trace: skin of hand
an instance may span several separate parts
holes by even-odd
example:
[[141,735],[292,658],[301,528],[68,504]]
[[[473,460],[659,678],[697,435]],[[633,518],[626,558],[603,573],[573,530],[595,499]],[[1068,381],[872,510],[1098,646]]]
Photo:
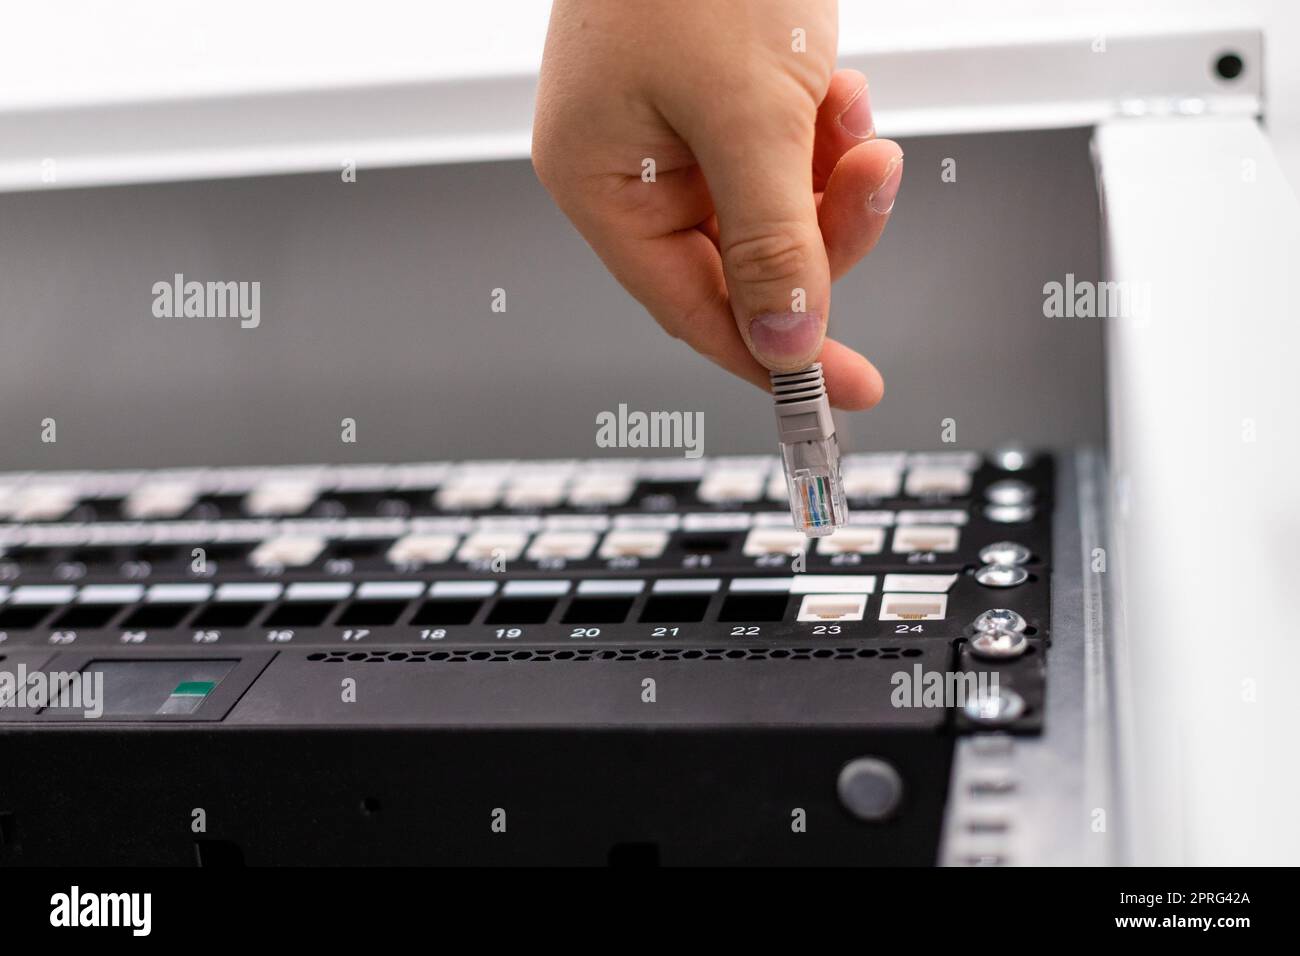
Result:
[[543,59],[533,136],[533,162],[540,180],[616,278],[642,303],[668,333],[747,381],[768,388],[768,370],[791,371],[821,360],[831,403],[846,409],[871,408],[883,395],[882,376],[864,356],[825,336],[831,283],[873,248],[887,221],[901,182],[903,155],[897,143],[876,139],[865,76],[853,70],[836,70],[837,3],[826,0],[555,0]]

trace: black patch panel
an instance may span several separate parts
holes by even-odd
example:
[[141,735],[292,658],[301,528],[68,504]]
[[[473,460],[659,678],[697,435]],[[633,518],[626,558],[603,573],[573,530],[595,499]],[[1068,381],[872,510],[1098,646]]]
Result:
[[[955,740],[989,730],[1032,737],[1042,731],[1050,661],[1054,470],[1047,455],[1010,470],[977,455],[872,456],[857,464],[897,474],[897,493],[852,499],[856,552],[816,544],[791,555],[768,459],[628,463],[591,504],[593,468],[575,467],[569,497],[543,507],[507,508],[507,491],[539,466],[513,462],[483,472],[504,491],[484,507],[465,507],[447,489],[478,466],[392,466],[389,483],[345,469],[216,470],[185,474],[193,493],[150,498],[147,485],[181,478],[147,473],[131,484],[92,473],[1,482],[0,591],[0,668],[93,676],[109,666],[139,712],[91,719],[70,709],[0,707],[0,756],[25,770],[0,780],[0,812],[22,821],[23,843],[2,849],[4,863],[79,861],[105,819],[131,838],[100,846],[101,862],[169,862],[217,859],[196,850],[187,815],[197,805],[208,810],[209,837],[246,863],[322,861],[321,835],[304,820],[334,828],[332,862],[609,862],[628,841],[653,848],[659,862],[934,862]],[[929,673],[998,679],[1020,708],[997,722],[952,700],[926,707],[898,701],[899,684]],[[836,776],[864,755],[889,763],[903,783],[897,806],[876,817],[841,796]],[[1026,641],[1014,656],[995,661],[972,652],[975,621],[993,607],[1015,613]],[[1010,587],[980,583],[989,545],[1021,545]],[[718,498],[716,469],[761,471],[763,493]],[[361,806],[381,806],[391,834],[355,833]],[[25,506],[24,489],[42,481],[67,484],[68,509],[60,514],[47,489]],[[496,806],[514,815],[510,839],[493,842],[485,821]],[[816,821],[814,839],[791,838],[790,812],[798,807]],[[174,679],[227,660],[233,669],[216,681]],[[910,474],[925,478],[960,492],[908,494]],[[50,775],[60,768],[59,791],[99,795],[50,804]],[[282,542],[293,562],[254,561]],[[394,560],[394,545],[404,540],[423,560]],[[476,534],[503,547],[467,556]],[[279,492],[307,473],[311,493]],[[439,807],[437,826],[420,822],[429,806]],[[588,807],[579,833],[573,806]]]

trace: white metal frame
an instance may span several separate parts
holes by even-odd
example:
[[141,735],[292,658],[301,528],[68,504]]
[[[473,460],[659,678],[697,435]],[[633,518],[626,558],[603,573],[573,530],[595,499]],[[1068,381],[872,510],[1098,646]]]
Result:
[[[0,108],[0,192],[317,171],[338,171],[345,162],[364,168],[523,158],[528,155],[536,79],[531,73],[295,88],[267,87],[246,92],[34,108]],[[897,136],[1092,125],[1121,115],[1199,112],[1253,115],[1261,108],[1261,35],[1248,29],[1151,35],[1087,35],[1017,44],[918,48],[842,57],[842,65],[864,69],[877,89],[890,91],[878,106],[877,123],[883,134]],[[1239,53],[1248,69],[1231,82],[1216,78],[1210,67],[1225,50]]]
[[1159,864],[1293,864],[1300,858],[1300,818],[1293,809],[1300,778],[1291,729],[1300,647],[1295,635],[1300,558],[1300,453],[1296,423],[1300,408],[1300,312],[1294,288],[1300,261],[1300,207],[1261,125],[1249,116],[1109,121],[1096,131],[1094,149],[1103,204],[1108,279],[1150,287],[1150,314],[1111,320],[1107,329],[1111,483],[1108,630],[1115,653],[1127,851],[1132,862]]

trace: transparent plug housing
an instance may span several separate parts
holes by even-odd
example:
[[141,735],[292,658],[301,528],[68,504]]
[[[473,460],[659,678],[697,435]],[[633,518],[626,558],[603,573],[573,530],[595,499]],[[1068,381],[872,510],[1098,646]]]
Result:
[[847,522],[848,516],[841,476],[839,451],[820,364],[792,373],[772,373],[771,378],[775,403],[782,460],[795,528],[812,537],[826,536]]
[[847,522],[847,512],[841,478],[838,444],[833,433],[829,438],[819,441],[806,441],[780,445],[794,525],[808,536],[816,537],[825,536]]

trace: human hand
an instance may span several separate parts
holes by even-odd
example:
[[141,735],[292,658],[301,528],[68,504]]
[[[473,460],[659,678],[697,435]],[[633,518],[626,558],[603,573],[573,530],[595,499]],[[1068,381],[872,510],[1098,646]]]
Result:
[[[825,336],[831,283],[871,250],[882,233],[901,181],[903,156],[898,144],[875,138],[865,76],[853,70],[834,70],[837,38],[836,0],[555,0],[543,61],[533,139],[533,162],[542,182],[617,279],[646,307],[667,332],[733,373],[767,389],[769,370],[790,371],[821,360],[831,403],[850,410],[872,407],[884,393],[881,375],[864,356]],[[796,31],[802,29],[806,48],[800,50]]]

